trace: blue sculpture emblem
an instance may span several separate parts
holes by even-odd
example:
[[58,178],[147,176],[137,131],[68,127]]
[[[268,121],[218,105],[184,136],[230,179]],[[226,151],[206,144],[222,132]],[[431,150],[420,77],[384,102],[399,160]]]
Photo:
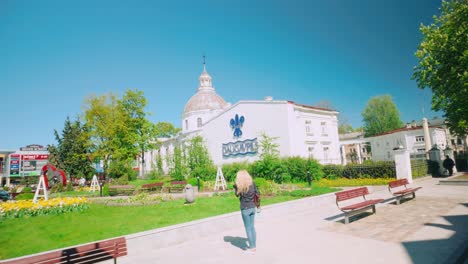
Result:
[[233,130],[234,128],[234,134],[233,132],[234,137],[238,138],[242,136],[242,132],[241,129],[245,120],[243,115],[242,117],[241,115],[240,119],[237,113],[234,118],[230,120],[230,125]]

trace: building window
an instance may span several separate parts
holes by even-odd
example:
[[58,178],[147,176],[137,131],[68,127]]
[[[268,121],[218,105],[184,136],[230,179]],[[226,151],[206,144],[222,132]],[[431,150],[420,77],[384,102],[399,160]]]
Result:
[[310,145],[308,148],[309,158],[313,158],[314,147],[310,147]]
[[202,119],[201,118],[197,118],[197,126],[198,128],[202,127]]
[[462,145],[463,143],[461,138],[457,138],[457,143],[458,145]]
[[416,142],[424,142],[425,140],[424,141],[424,136],[416,136],[415,138]]
[[188,120],[185,120],[185,129],[188,130]]
[[417,148],[417,152],[424,153],[427,151],[423,148],[419,148],[418,150]]
[[327,129],[326,122],[321,122],[321,130],[322,136],[328,136],[328,132]]
[[389,151],[387,151],[387,158],[390,159],[391,157],[391,155]]
[[307,124],[311,124],[311,121],[310,120],[306,120],[305,122],[306,126]]
[[329,147],[324,147],[323,149],[324,155],[324,159],[325,161],[328,160],[329,156]]
[[362,153],[366,153],[366,148],[364,146],[362,149]]

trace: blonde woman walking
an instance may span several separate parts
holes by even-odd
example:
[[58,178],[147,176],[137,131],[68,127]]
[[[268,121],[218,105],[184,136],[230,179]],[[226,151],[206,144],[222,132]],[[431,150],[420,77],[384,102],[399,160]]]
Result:
[[235,184],[234,188],[236,196],[240,198],[240,205],[241,213],[247,236],[249,244],[248,252],[256,252],[256,233],[254,225],[255,216],[256,212],[256,207],[254,203],[254,193],[260,194],[259,193],[254,183],[252,178],[246,170],[242,170],[237,173]]

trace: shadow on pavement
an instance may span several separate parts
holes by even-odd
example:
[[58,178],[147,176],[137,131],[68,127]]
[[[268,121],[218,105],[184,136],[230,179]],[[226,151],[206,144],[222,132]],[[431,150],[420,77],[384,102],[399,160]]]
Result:
[[[446,239],[423,240],[419,241],[403,242],[402,243],[411,259],[413,263],[452,263],[459,264],[468,263],[468,215],[456,215],[452,216],[444,216],[443,218],[451,224],[439,224],[429,223],[425,225],[450,230],[454,232],[452,236]],[[441,248],[446,248],[448,252],[453,252],[447,256],[439,256],[442,258],[436,260],[430,252]],[[455,246],[458,245],[456,249],[450,246]],[[461,205],[468,206],[466,203]]]
[[225,242],[229,242],[230,243],[234,246],[239,248],[243,250],[247,249],[247,239],[242,237],[239,237],[225,236],[224,239]]

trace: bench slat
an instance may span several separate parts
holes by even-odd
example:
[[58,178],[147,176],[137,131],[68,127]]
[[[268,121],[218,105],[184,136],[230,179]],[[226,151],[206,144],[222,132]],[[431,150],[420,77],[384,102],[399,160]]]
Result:
[[392,193],[395,195],[400,195],[408,193],[411,193],[416,191],[422,188],[423,187],[418,187],[414,188],[406,189],[399,191]]
[[367,187],[362,187],[354,189],[343,191],[335,193],[337,201],[343,201],[359,197],[370,194],[369,193]]
[[402,186],[409,184],[407,179],[405,178],[403,179],[401,179],[389,182],[388,184],[390,188],[394,188]]
[[377,199],[373,200],[367,200],[363,202],[351,205],[341,208],[343,210],[353,210],[363,208],[380,203],[381,202],[385,200],[383,199]]
[[42,264],[77,263],[85,264],[101,262],[102,261],[116,258],[127,255],[126,239],[123,237],[105,241],[97,242],[74,247],[31,256],[24,257],[8,261],[1,262],[5,264]]

